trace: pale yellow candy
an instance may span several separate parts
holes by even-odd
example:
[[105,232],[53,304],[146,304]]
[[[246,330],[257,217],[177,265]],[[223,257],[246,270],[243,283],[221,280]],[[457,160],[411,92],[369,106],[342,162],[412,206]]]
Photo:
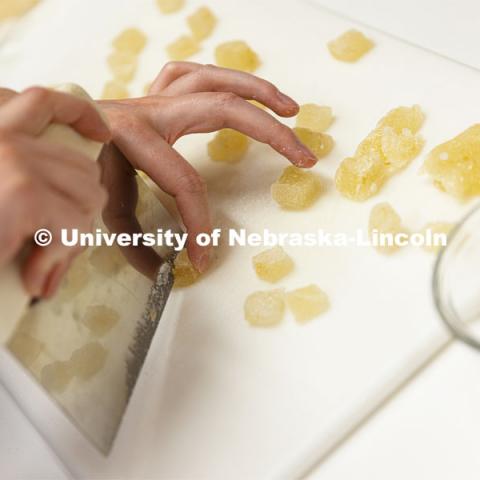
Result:
[[317,286],[313,284],[286,293],[286,303],[288,307],[292,312],[297,322],[304,323],[316,317],[325,312],[329,309],[330,305],[329,299],[326,293]]
[[318,105],[312,103],[308,104],[300,105],[300,109],[296,119],[296,127],[308,129],[317,132],[323,132],[329,128],[333,122],[333,116],[331,107]]
[[217,65],[227,68],[249,72],[254,72],[260,65],[260,61],[258,56],[249,46],[245,41],[231,41],[219,45],[215,51],[215,56]]
[[86,255],[80,255],[74,262],[68,272],[65,279],[61,285],[59,293],[62,299],[69,300],[73,298],[81,292],[88,285],[90,278],[90,271],[88,265]]
[[[387,234],[396,235],[402,233],[408,234],[407,230],[403,225],[400,217],[390,204],[386,202],[383,202],[373,207],[370,214],[369,221],[369,232],[371,236],[375,232],[382,234]],[[378,245],[374,247],[381,253],[389,254],[393,253],[399,249],[399,245],[392,242],[392,244]]]
[[101,246],[94,249],[90,255],[89,260],[90,263],[95,270],[107,276],[112,276],[117,274],[123,267],[127,265],[127,261],[117,246],[113,246],[109,247],[105,246]]
[[40,376],[40,381],[47,391],[58,394],[60,394],[64,392],[71,381],[73,377],[69,362],[57,361],[44,367],[41,371]]
[[364,34],[356,30],[352,29],[344,33],[334,40],[329,42],[327,45],[332,56],[338,60],[346,62],[355,62],[372,49],[374,45],[371,40],[364,36]]
[[423,125],[425,119],[425,115],[419,105],[413,105],[412,107],[402,106],[390,110],[385,116],[381,118],[377,125],[377,128],[390,127],[398,134],[403,133],[404,129],[408,129],[413,134],[417,133]]
[[188,255],[187,250],[182,250],[177,256],[174,263],[173,275],[174,277],[174,287],[176,288],[187,287],[195,283],[199,278],[200,274],[192,264],[190,260]]
[[207,147],[209,156],[213,161],[228,163],[234,163],[240,161],[246,155],[249,145],[249,140],[247,136],[239,132],[232,129],[222,129],[215,135],[214,139],[209,142]]
[[187,22],[189,26],[193,36],[197,41],[201,41],[205,39],[210,36],[214,29],[217,23],[217,19],[211,10],[207,7],[201,7],[191,15],[187,17]]
[[381,138],[381,147],[389,173],[395,172],[403,168],[410,163],[410,161],[420,153],[424,145],[424,141],[422,137],[414,134],[406,127],[401,134],[397,134],[391,127],[384,127]]
[[167,14],[174,13],[178,11],[184,6],[185,0],[156,0],[158,8],[159,8],[162,13]]
[[265,291],[258,291],[251,294],[247,297],[244,306],[244,312],[245,318],[250,325],[260,327],[268,327],[276,325],[280,323],[284,316],[285,309],[284,292],[280,289]]
[[127,83],[131,81],[136,73],[138,64],[136,55],[131,52],[115,51],[108,56],[107,61],[108,66],[114,77],[114,79],[122,83]]
[[320,159],[328,155],[332,150],[334,146],[334,141],[332,137],[326,133],[318,132],[305,128],[295,127],[293,130],[300,141],[304,144],[310,149],[317,159]]
[[188,58],[197,53],[200,49],[199,45],[196,40],[192,37],[184,35],[179,38],[175,41],[169,44],[166,48],[168,56],[171,60],[180,61],[184,60]]
[[[455,225],[453,223],[443,222],[432,222],[425,225],[421,232],[425,237],[430,237],[433,241],[434,237],[436,239],[438,234],[442,234],[448,237]],[[429,252],[436,253],[442,249],[442,245],[424,245],[423,248],[424,250]]]
[[130,94],[127,88],[123,83],[116,81],[110,81],[105,84],[102,94],[102,99],[124,99],[129,98]]
[[147,40],[146,36],[143,32],[136,28],[130,28],[123,31],[114,39],[113,43],[113,47],[118,51],[125,52],[129,52],[134,55],[138,55],[144,48],[146,44]]
[[107,306],[99,305],[95,305],[91,306],[88,306],[83,317],[82,322],[95,336],[102,336],[109,332],[118,322],[120,317],[119,312]]
[[277,282],[283,278],[293,270],[294,264],[289,255],[279,246],[266,250],[254,256],[252,260],[255,271],[258,277],[266,281],[273,283]]
[[266,106],[259,102],[255,100],[248,100],[248,102],[252,104],[254,106],[263,110],[267,109],[266,108]]
[[22,16],[35,6],[40,0],[0,0],[0,21],[3,20],[14,17]]
[[454,138],[434,148],[430,153],[424,163],[424,171],[430,175],[435,186],[439,189],[461,199],[470,197],[480,195],[480,124],[475,124]]
[[303,170],[293,166],[290,166],[285,169],[280,177],[271,187],[271,194],[273,199],[282,207],[286,209],[296,210],[300,210],[308,208],[316,201],[320,194],[322,189],[321,183],[318,177],[312,172]]
[[8,346],[10,350],[21,363],[26,366],[30,366],[38,357],[43,347],[43,343],[33,337],[29,334],[24,332],[16,332],[9,342]]
[[76,350],[73,354],[69,362],[70,370],[74,376],[84,380],[88,380],[90,379],[102,370],[106,362],[108,354],[107,350],[98,342],[91,342]]

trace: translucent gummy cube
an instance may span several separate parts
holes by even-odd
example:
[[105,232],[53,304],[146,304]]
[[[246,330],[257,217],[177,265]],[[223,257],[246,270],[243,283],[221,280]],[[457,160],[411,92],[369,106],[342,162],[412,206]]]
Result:
[[156,0],[158,8],[159,8],[162,13],[167,14],[174,13],[178,11],[184,6],[185,0]]
[[264,251],[254,256],[252,260],[255,271],[258,277],[266,281],[273,283],[277,282],[283,278],[293,270],[294,264],[292,260],[282,247],[278,246]]
[[40,373],[40,381],[47,391],[58,394],[60,394],[64,392],[72,379],[72,374],[69,362],[57,361],[43,367]]
[[352,29],[347,31],[334,40],[330,41],[327,45],[331,54],[335,59],[346,62],[354,62],[358,60],[369,51],[373,48],[374,45],[372,41],[366,37],[362,32]]
[[296,127],[312,130],[315,132],[323,132],[329,128],[333,121],[333,116],[331,107],[318,105],[312,103],[300,105],[300,109],[296,119]]
[[126,52],[120,51],[116,51],[111,53],[107,59],[107,63],[111,72],[116,80],[122,83],[126,83],[130,82],[133,78],[136,72],[137,68],[137,59],[136,55],[128,51]]
[[258,56],[249,46],[245,41],[231,41],[218,45],[215,51],[215,56],[217,65],[227,68],[249,72],[254,72],[260,65],[260,61]]
[[[408,234],[407,229],[403,226],[401,218],[391,205],[387,202],[383,202],[376,205],[372,208],[369,219],[369,232],[371,236],[373,232],[377,232],[380,234],[387,234],[396,235],[400,233]],[[399,245],[393,242],[389,245],[388,242],[384,245],[378,245],[375,247],[379,252],[388,254],[393,253],[399,249]]]
[[166,48],[168,56],[172,60],[181,61],[186,59],[192,56],[198,52],[200,48],[196,40],[192,36],[183,35],[173,42],[169,44]]
[[89,305],[86,310],[82,322],[95,336],[102,336],[109,332],[118,322],[120,317],[119,313],[115,309],[102,305]]
[[282,321],[285,310],[284,292],[280,289],[275,290],[265,291],[258,291],[251,294],[247,297],[244,306],[244,310],[245,318],[250,325],[260,327],[270,327],[278,324]]
[[295,127],[293,130],[302,143],[306,145],[310,149],[317,159],[320,159],[328,155],[332,150],[334,146],[334,141],[332,137],[326,133],[318,132],[305,128]]
[[217,23],[217,19],[211,10],[207,7],[201,7],[186,19],[189,26],[193,36],[197,41],[201,41],[205,39],[210,36],[215,27]]
[[230,129],[221,129],[215,136],[213,140],[208,143],[208,154],[211,159],[218,162],[233,163],[240,161],[245,155],[248,149],[249,144],[249,140],[247,136],[237,131]]
[[177,256],[174,263],[173,276],[174,274],[174,287],[176,288],[187,287],[195,283],[199,278],[200,274],[192,264],[188,255],[187,250],[182,250]]
[[328,295],[316,285],[312,284],[305,287],[294,290],[286,293],[286,304],[293,314],[297,322],[302,323],[309,321],[327,311],[330,306]]
[[147,37],[143,32],[136,28],[128,28],[120,33],[113,41],[113,46],[117,51],[126,52],[132,53],[134,55],[138,55],[143,50],[145,46],[147,41]]

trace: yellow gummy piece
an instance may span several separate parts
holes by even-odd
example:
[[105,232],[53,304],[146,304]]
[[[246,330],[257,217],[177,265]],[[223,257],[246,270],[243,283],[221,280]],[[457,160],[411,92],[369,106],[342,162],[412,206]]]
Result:
[[334,142],[333,138],[329,135],[325,133],[315,131],[305,128],[295,127],[293,130],[300,141],[310,149],[317,159],[320,159],[328,155],[332,150],[334,146]]
[[108,354],[107,350],[98,342],[91,342],[78,349],[73,353],[69,362],[70,371],[71,371],[73,375],[83,380],[88,380],[90,379],[102,370],[106,362]]
[[174,263],[173,275],[174,277],[174,287],[177,288],[187,287],[195,283],[200,277],[200,273],[192,264],[190,260],[188,255],[187,250],[182,250],[177,256]]
[[311,103],[300,106],[299,112],[296,118],[296,127],[309,129],[318,132],[323,132],[329,128],[333,122],[333,116],[331,107],[318,105]]
[[217,19],[211,10],[207,7],[201,7],[191,15],[187,17],[187,22],[189,26],[193,36],[197,41],[201,41],[205,39],[210,36],[214,29],[217,23]]
[[271,187],[271,194],[273,199],[282,207],[286,209],[297,210],[301,210],[309,207],[316,201],[320,194],[322,189],[320,180],[314,173],[292,166],[285,168],[282,174],[279,178]]
[[248,72],[254,72],[260,65],[260,61],[258,56],[249,46],[245,41],[231,41],[218,45],[215,51],[216,64],[227,69],[228,68]]
[[[400,217],[390,204],[386,202],[375,205],[370,213],[369,222],[369,230],[370,236],[375,231],[381,234],[387,234],[396,235],[400,233],[408,233],[403,225]],[[392,243],[390,246],[389,244],[374,246],[381,253],[389,254],[393,253],[399,249],[398,245]]]
[[249,140],[247,136],[237,131],[230,129],[221,129],[215,136],[213,140],[209,142],[207,147],[209,156],[211,159],[218,162],[233,163],[240,161],[245,155],[249,146]]
[[176,12],[180,10],[184,5],[185,1],[183,0],[155,0],[157,1],[157,5],[161,12],[165,14],[175,13]]
[[354,62],[358,60],[369,51],[373,48],[374,45],[372,41],[366,37],[363,33],[352,28],[327,44],[329,50],[332,56],[338,60],[346,62]]
[[101,305],[92,305],[87,307],[82,323],[96,336],[102,336],[109,332],[118,322],[120,317],[119,312],[107,306]]
[[282,321],[285,310],[284,292],[280,289],[275,290],[265,291],[258,291],[251,294],[246,298],[244,306],[244,313],[246,321],[252,326],[263,327],[270,327],[278,324]]
[[266,250],[254,256],[252,262],[257,276],[263,280],[273,283],[277,282],[283,278],[293,270],[294,264],[292,260],[280,245],[276,247]]
[[294,290],[286,293],[285,299],[288,307],[292,312],[297,322],[304,323],[314,318],[327,311],[330,307],[330,303],[327,294],[316,285],[312,284],[305,287]]
[[126,86],[122,83],[118,81],[110,81],[105,84],[102,94],[102,99],[122,99],[129,98],[130,94]]
[[138,55],[144,48],[146,44],[147,40],[146,36],[143,32],[136,28],[128,28],[120,33],[113,41],[113,46],[117,51],[124,52],[129,52],[134,55]]
[[39,0],[0,0],[0,21],[10,18],[22,16],[26,13],[36,5],[38,4]]
[[[428,232],[431,232],[432,239],[438,234],[443,234],[448,236],[454,227],[455,226],[453,223],[443,222],[430,222],[424,226],[421,232],[424,236],[427,236]],[[424,245],[422,248],[426,251],[434,253],[438,253],[442,249],[442,245]]]
[[16,332],[9,342],[8,346],[10,350],[21,363],[26,366],[30,366],[38,357],[43,347],[43,343],[24,332]]
[[119,247],[115,246],[110,247],[102,246],[94,249],[90,255],[89,262],[95,270],[104,275],[109,276],[117,274],[123,267],[127,265],[127,261],[121,252]]
[[194,38],[189,36],[184,35],[179,38],[175,41],[169,44],[166,48],[168,56],[171,60],[180,61],[184,60],[190,57],[198,52],[200,48],[198,44]]
[[137,70],[137,63],[138,63],[136,55],[130,52],[116,51],[109,55],[107,59],[107,63],[115,79],[122,83],[126,83],[130,82],[133,78]]
[[57,361],[44,367],[41,371],[40,376],[40,381],[47,391],[58,394],[63,393],[72,379],[73,377],[69,362]]

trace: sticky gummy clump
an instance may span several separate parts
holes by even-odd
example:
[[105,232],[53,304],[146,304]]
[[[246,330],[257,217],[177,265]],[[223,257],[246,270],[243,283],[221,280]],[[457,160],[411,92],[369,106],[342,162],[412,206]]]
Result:
[[332,56],[338,60],[346,62],[355,62],[372,49],[374,45],[372,41],[366,37],[362,32],[353,29],[352,28],[327,44],[329,50]]
[[307,208],[313,204],[319,196],[322,188],[320,180],[314,173],[297,168],[298,167],[290,166],[285,169],[280,177],[271,187],[272,198],[282,207],[286,209],[299,210]]
[[168,56],[172,60],[181,61],[186,59],[190,57],[198,52],[200,48],[198,44],[194,38],[186,35],[183,35],[174,42],[169,44],[166,48]]
[[306,322],[329,310],[330,304],[329,299],[326,293],[317,286],[313,284],[286,293],[286,303],[288,307],[292,312],[297,322],[302,323]]
[[76,350],[69,361],[70,369],[73,375],[83,380],[88,380],[90,379],[102,370],[106,362],[108,354],[107,350],[98,342],[91,342]]
[[480,124],[476,124],[466,130],[452,139],[434,148],[429,154],[424,164],[424,169],[431,177],[435,186],[439,189],[456,197],[462,199],[478,195],[480,195]]
[[[441,234],[447,237],[453,228],[455,224],[444,222],[432,222],[425,225],[425,227],[421,231],[425,238],[430,238],[432,241],[437,242],[439,234]],[[423,248],[424,250],[429,252],[436,253],[440,251],[444,245],[439,244],[435,245],[424,245]]]
[[[375,205],[370,213],[369,224],[369,231],[370,235],[377,233],[381,235],[384,234],[389,234],[392,236],[402,233],[407,233],[407,231],[403,225],[400,217],[390,204],[386,202]],[[379,245],[374,246],[379,252],[388,254],[396,251],[399,249],[399,245],[392,241]]]
[[342,161],[336,173],[335,182],[337,190],[343,195],[351,200],[360,201],[366,200],[377,193],[389,177],[408,165],[420,152],[424,143],[422,138],[416,134],[424,121],[424,115],[419,106],[415,105],[411,107],[399,107],[390,111],[378,122],[376,127],[357,147],[354,157],[350,157]]
[[43,347],[43,343],[33,337],[27,333],[17,331],[8,344],[9,349],[22,364],[29,367],[38,357]]
[[237,131],[230,129],[221,129],[216,135],[213,140],[208,143],[208,153],[211,159],[215,161],[229,163],[234,163],[240,161],[245,155],[248,149],[249,144],[249,140],[247,136]]
[[144,48],[146,44],[147,40],[146,36],[143,32],[136,28],[130,28],[123,31],[115,38],[113,42],[113,46],[117,51],[121,52],[130,53],[133,55],[138,55]]
[[118,81],[110,81],[105,84],[102,94],[102,99],[124,99],[129,98],[130,94],[128,90],[124,84]]
[[281,322],[283,318],[285,310],[284,292],[280,289],[275,290],[265,291],[258,291],[251,294],[247,297],[244,306],[244,310],[245,318],[251,326],[266,327],[273,326]]
[[332,150],[334,146],[334,142],[333,138],[329,135],[325,133],[315,131],[305,128],[295,127],[293,130],[300,141],[304,144],[310,149],[317,159],[320,159],[328,155]]
[[250,48],[246,42],[242,41],[231,41],[219,45],[215,51],[215,56],[217,65],[227,68],[249,72],[253,72],[260,66],[260,61],[257,54]]
[[185,0],[157,0],[157,5],[160,10],[162,13],[167,14],[174,13],[178,11],[184,6]]
[[44,367],[41,371],[40,376],[40,381],[47,391],[59,394],[64,392],[73,377],[69,362],[57,361]]
[[88,306],[85,313],[82,323],[96,336],[102,336],[109,332],[118,322],[120,317],[119,312],[107,306],[99,305],[92,306]]
[[217,23],[217,19],[210,9],[207,7],[200,7],[198,10],[187,18],[187,22],[189,26],[193,36],[197,41],[201,41],[205,39],[210,36],[215,27]]
[[266,281],[273,283],[277,282],[293,270],[294,264],[292,260],[285,251],[281,247],[277,246],[268,250],[266,250],[254,256],[252,260],[255,271],[258,277]]
[[327,106],[322,106],[311,103],[299,106],[301,107],[296,119],[296,127],[304,128],[318,132],[323,132],[331,126],[333,119],[332,109]]
[[187,250],[182,250],[177,256],[174,263],[173,276],[174,274],[174,287],[176,288],[187,287],[195,283],[199,278],[200,274],[192,264],[190,260],[188,255]]
[[121,82],[126,83],[130,82],[133,78],[136,72],[137,68],[137,59],[136,55],[130,52],[116,51],[108,56],[107,62],[111,72],[112,72],[115,79]]

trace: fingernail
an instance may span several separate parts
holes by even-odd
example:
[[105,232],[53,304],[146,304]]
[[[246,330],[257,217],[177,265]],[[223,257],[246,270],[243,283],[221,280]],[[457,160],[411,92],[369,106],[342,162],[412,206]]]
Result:
[[281,102],[289,106],[296,107],[298,107],[298,104],[290,97],[286,95],[280,91],[277,91],[277,96]]
[[210,262],[210,251],[206,251],[201,253],[197,262],[197,268],[200,273],[206,273],[204,272],[208,269]]

